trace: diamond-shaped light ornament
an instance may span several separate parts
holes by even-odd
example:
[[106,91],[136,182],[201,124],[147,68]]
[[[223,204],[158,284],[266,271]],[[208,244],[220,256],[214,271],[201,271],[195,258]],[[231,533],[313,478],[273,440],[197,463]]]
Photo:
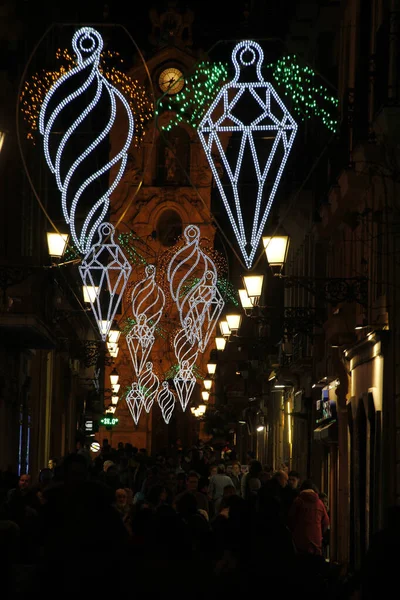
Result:
[[177,394],[183,410],[184,412],[190,400],[194,387],[196,383],[196,379],[192,372],[192,368],[188,368],[188,362],[185,360],[174,379],[173,379]]
[[95,290],[95,293],[88,294],[91,307],[97,323],[102,339],[106,340],[132,270],[131,266],[119,245],[114,243],[114,226],[110,223],[102,223],[98,229],[99,236],[98,244],[94,244],[83,259],[79,269],[83,284],[91,290]]
[[[232,59],[235,69],[235,75],[231,82],[224,85],[199,124],[198,133],[234,231],[247,268],[251,268],[277,189],[297,131],[297,125],[271,84],[263,79],[261,71],[264,56],[261,46],[253,41],[246,40],[237,44],[232,53]],[[240,198],[241,185],[248,183],[249,165],[252,161],[256,191],[251,197],[251,186],[246,185],[246,198]],[[218,168],[220,164],[223,168],[221,174]],[[230,148],[226,142],[230,136]]]
[[143,401],[143,397],[137,382],[133,382],[130,390],[126,396],[126,402],[131,413],[133,419],[136,425],[138,424],[141,412],[144,404]]

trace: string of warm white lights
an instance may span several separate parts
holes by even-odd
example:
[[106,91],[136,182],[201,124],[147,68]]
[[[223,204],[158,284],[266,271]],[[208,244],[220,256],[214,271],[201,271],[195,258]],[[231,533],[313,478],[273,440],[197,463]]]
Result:
[[[235,75],[231,82],[224,85],[199,124],[198,133],[222,199],[247,267],[251,268],[257,248],[297,131],[297,125],[271,84],[263,79],[261,72],[263,53],[261,46],[253,41],[243,41],[236,45],[232,53],[232,59],[235,69]],[[244,153],[250,149],[258,184],[258,188],[255,200],[250,239],[248,239],[240,202],[239,185]],[[236,165],[232,168],[218,133],[242,133]],[[235,110],[239,100],[249,94],[260,108],[260,114],[248,124],[244,123],[243,118]],[[214,161],[214,153],[219,154],[224,170],[230,181],[233,194],[233,207],[229,200],[221,177]],[[272,164],[279,148],[282,155],[274,180],[266,200],[264,198],[264,187]],[[263,138],[266,132],[274,140],[266,163],[261,165],[258,152],[265,144]],[[256,70],[257,82],[240,81],[243,73],[248,68]],[[281,116],[274,116],[273,105],[277,105]]]
[[99,242],[93,246],[82,260],[79,270],[94,315],[102,338],[105,342],[110,330],[132,270],[131,266],[119,246],[114,243],[114,226],[109,223],[104,223],[98,228]]
[[[43,137],[44,152],[49,168],[56,178],[57,185],[62,194],[62,207],[65,220],[70,227],[72,237],[76,246],[84,254],[90,249],[95,232],[107,213],[109,206],[109,198],[123,176],[134,131],[134,122],[130,106],[120,91],[108,82],[99,70],[100,55],[103,45],[102,37],[94,28],[82,27],[73,35],[72,45],[77,57],[77,66],[65,73],[56,81],[45,96],[39,115],[39,130]],[[103,141],[108,144],[107,138],[116,120],[116,98],[122,104],[128,120],[128,129],[123,147],[107,163],[88,176],[74,193],[69,190],[71,181],[78,168]],[[66,168],[64,150],[72,137],[94,109],[104,94],[108,95],[110,114],[104,127],[88,147]],[[94,97],[83,110],[79,109],[79,113],[65,132],[61,135],[54,158],[52,158],[54,141],[50,147],[50,136],[54,131],[54,127],[57,121],[73,101],[86,93],[92,85],[96,87]],[[106,192],[94,202],[84,222],[78,235],[75,221],[76,211],[82,195],[92,183],[106,172],[113,172]],[[55,100],[61,86],[69,90],[76,77],[84,72],[88,74],[83,83],[59,101]],[[115,174],[111,168],[119,163]],[[76,81],[80,82],[82,78],[78,77]]]

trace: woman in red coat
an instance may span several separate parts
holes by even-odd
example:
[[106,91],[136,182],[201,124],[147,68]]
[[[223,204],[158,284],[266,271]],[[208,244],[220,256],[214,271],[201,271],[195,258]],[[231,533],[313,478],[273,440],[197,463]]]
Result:
[[322,556],[322,541],[324,532],[329,528],[329,520],[324,503],[320,499],[318,495],[318,488],[309,480],[303,483],[301,487],[301,492],[292,505],[289,514],[289,526],[291,530],[294,544],[298,552],[302,554],[312,554]]

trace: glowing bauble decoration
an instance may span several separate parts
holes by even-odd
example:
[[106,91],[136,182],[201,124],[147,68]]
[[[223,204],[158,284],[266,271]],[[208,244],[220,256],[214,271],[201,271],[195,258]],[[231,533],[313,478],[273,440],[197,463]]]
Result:
[[131,266],[119,246],[114,243],[114,226],[109,223],[103,223],[99,228],[99,241],[93,245],[82,261],[79,270],[84,286],[93,292],[88,296],[102,339],[106,340],[132,270]]
[[138,424],[143,406],[143,397],[137,382],[133,382],[130,390],[126,396],[126,402],[131,413],[133,419],[136,425]]
[[[77,58],[75,67],[60,77],[53,85],[45,96],[39,115],[39,130],[43,137],[44,152],[48,166],[54,175],[61,194],[62,208],[65,220],[70,227],[72,237],[77,248],[84,254],[90,250],[93,237],[106,216],[109,208],[109,198],[123,176],[134,131],[134,121],[128,102],[118,89],[108,82],[99,69],[100,56],[103,46],[102,36],[92,27],[82,27],[73,36],[72,45]],[[122,146],[114,156],[109,159],[109,134],[114,126],[117,114],[117,109],[126,115],[127,129]],[[109,174],[107,190],[99,192],[98,180]],[[96,129],[89,137],[81,135],[84,130],[91,130],[91,122],[96,122]],[[82,212],[84,213],[82,226],[80,225]],[[91,156],[96,152],[96,160]]]
[[164,381],[159,392],[157,397],[157,401],[160,407],[164,421],[167,425],[171,418],[173,411],[175,407],[175,399],[174,395],[169,388],[168,382]]
[[157,376],[153,371],[153,364],[150,362],[146,362],[146,370],[144,370],[140,376],[139,381],[139,388],[142,395],[142,399],[144,407],[147,413],[150,411],[157,396],[159,385],[159,380]]
[[[297,125],[271,84],[263,79],[261,68],[264,56],[261,46],[253,41],[242,41],[236,45],[232,53],[232,59],[235,69],[235,75],[232,81],[224,85],[202,119],[198,128],[198,133],[247,267],[251,268],[265,225],[297,131]],[[242,167],[249,159],[253,164],[257,191],[252,198],[250,188],[246,186],[246,210],[242,211],[244,202],[239,193],[241,183],[247,183]],[[224,148],[223,137],[231,133],[232,148]],[[230,183],[230,187],[219,172],[219,163],[223,168],[223,172]]]

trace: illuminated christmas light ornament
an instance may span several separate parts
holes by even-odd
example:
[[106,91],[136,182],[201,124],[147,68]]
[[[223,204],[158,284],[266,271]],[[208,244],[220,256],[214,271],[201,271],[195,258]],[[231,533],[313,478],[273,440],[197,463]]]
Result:
[[187,333],[188,327],[179,330],[175,337],[174,342],[174,348],[179,367],[177,372],[173,379],[179,400],[181,404],[183,411],[185,411],[191,397],[196,382],[196,378],[193,373],[192,369],[197,358],[199,350],[197,341],[194,337],[188,338]]
[[153,371],[153,364],[150,362],[146,362],[146,371],[143,371],[139,379],[139,388],[141,392],[143,404],[145,409],[148,414],[155,400],[156,399],[159,387],[159,380],[157,376]]
[[[82,254],[88,253],[92,245],[92,240],[99,226],[103,221],[109,209],[109,198],[123,176],[134,131],[134,122],[131,109],[123,94],[105,78],[99,69],[100,56],[103,46],[102,36],[92,27],[82,27],[73,35],[72,44],[77,59],[75,67],[63,74],[52,86],[45,97],[39,115],[39,130],[43,137],[44,154],[48,165],[55,178],[61,194],[62,209],[66,223],[70,226],[71,235],[76,246]],[[81,175],[86,165],[91,165],[93,160],[90,155],[95,152],[99,157],[103,156],[102,147],[108,157],[109,134],[115,123],[117,112],[117,107],[125,113],[128,125],[121,148],[109,159],[102,162],[100,157],[95,169],[82,182]],[[94,119],[97,124],[91,140],[86,143],[77,136],[87,122],[87,128]],[[105,174],[110,174],[107,189],[98,197],[96,193],[97,181]],[[91,208],[81,224],[79,215],[83,207],[89,204]],[[82,99],[88,104],[82,109]],[[75,148],[79,149],[76,156]]]
[[[198,133],[245,262],[247,268],[251,268],[264,227],[267,219],[297,131],[297,125],[271,84],[263,79],[261,68],[264,56],[261,46],[256,42],[246,40],[236,45],[232,53],[232,59],[235,69],[235,75],[232,81],[223,86],[199,124]],[[248,218],[243,214],[239,190],[244,177],[242,166],[251,159],[257,183],[257,192],[252,199],[246,186],[246,204],[252,203]],[[231,184],[229,192],[224,176],[220,174],[214,156],[223,167],[224,174]],[[223,137],[231,133],[232,148],[226,148]],[[268,190],[263,190],[268,180],[269,185]]]
[[138,383],[133,382],[130,390],[126,396],[126,402],[130,411],[132,417],[136,425],[138,424],[140,417],[141,412],[144,404],[143,400],[143,396],[140,390]]
[[93,246],[82,260],[79,270],[84,286],[92,289],[92,294],[88,296],[93,313],[97,322],[102,339],[106,340],[131,273],[132,268],[119,246],[113,242],[115,229],[111,223],[103,223],[99,228],[99,242]]
[[128,333],[126,338],[132,361],[137,377],[139,377],[146,362],[155,340],[155,329],[161,317],[165,304],[165,296],[163,291],[158,285],[155,280],[156,270],[153,265],[147,265],[145,269],[145,278],[137,283],[133,289],[131,297],[132,301],[132,312],[134,321],[134,325]]
[[175,405],[175,399],[174,395],[169,388],[167,381],[164,381],[159,392],[157,397],[157,401],[160,407],[164,421],[167,425],[171,418]]
[[199,351],[204,352],[216,323],[224,307],[224,301],[217,287],[217,269],[212,259],[203,252],[199,245],[200,237],[200,229],[194,225],[189,225],[185,229],[183,234],[187,244],[173,256],[168,266],[167,275],[170,286],[170,293],[178,308],[182,328],[186,330],[186,334],[189,340],[196,339],[199,345]]

